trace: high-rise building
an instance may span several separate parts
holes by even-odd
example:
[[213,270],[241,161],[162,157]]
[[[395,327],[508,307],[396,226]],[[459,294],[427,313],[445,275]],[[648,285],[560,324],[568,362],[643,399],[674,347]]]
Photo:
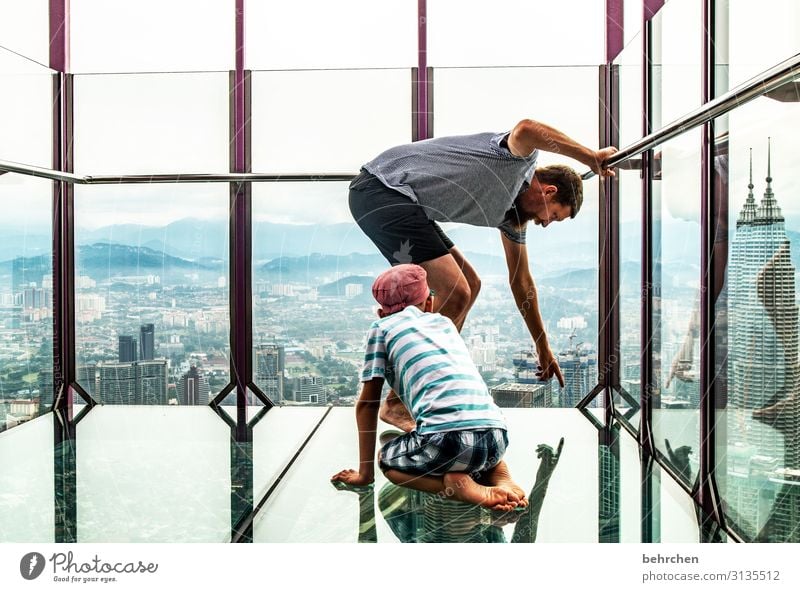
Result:
[[144,360],[135,363],[137,374],[137,398],[138,404],[145,405],[166,405],[168,402],[167,394],[168,376],[167,360]]
[[522,383],[510,382],[504,383],[492,388],[490,392],[495,402],[499,407],[512,408],[547,408],[553,406],[553,402],[551,382],[543,382],[539,381],[536,383]]
[[137,404],[136,362],[105,362],[98,365],[98,391],[101,404],[130,405]]
[[204,375],[196,366],[192,365],[189,370],[180,378],[177,388],[177,392],[180,405],[207,405],[209,402],[210,389],[208,380]]
[[302,376],[295,379],[293,391],[294,395],[294,401],[306,403],[326,403],[322,378],[318,376]]
[[167,405],[167,388],[168,380],[166,360],[151,360],[138,362],[105,362],[98,365],[98,389],[100,400],[103,404],[146,405]]
[[[585,344],[572,345],[571,343],[569,348],[558,355],[558,362],[561,369],[565,385],[560,394],[560,407],[576,407],[580,402],[594,387],[597,381],[597,353]],[[574,335],[569,338],[572,343]]]
[[521,384],[536,384],[541,383],[540,379],[535,375],[538,371],[538,359],[535,353],[531,350],[522,350],[513,355],[514,375],[514,382]]
[[728,374],[729,378],[729,415],[734,422],[745,422],[748,426],[732,426],[731,434],[738,434],[746,444],[755,446],[760,455],[778,459],[784,468],[800,468],[800,450],[798,412],[800,365],[798,361],[798,307],[796,303],[795,268],[791,261],[790,243],[786,233],[784,219],[771,187],[772,180],[768,156],[767,188],[758,208],[753,197],[752,160],[748,196],[740,213],[731,245],[730,265],[728,270],[729,302]]
[[283,345],[274,344],[261,344],[257,346],[256,353],[256,383],[271,400],[276,403],[284,400],[285,378],[285,349]]
[[87,364],[85,365],[81,365],[77,367],[77,381],[86,391],[90,396],[94,397],[97,390],[97,364]]
[[154,324],[145,324],[140,327],[139,342],[140,353],[139,360],[153,360],[155,357],[155,349],[154,328]]
[[118,338],[118,358],[120,363],[133,362],[137,360],[137,344],[133,336],[127,335],[120,335]]
[[726,497],[736,510],[740,521],[757,527],[756,539],[772,542],[799,542],[800,534],[796,528],[800,496],[800,366],[798,362],[798,307],[796,303],[795,268],[791,261],[791,250],[783,216],[773,193],[769,151],[767,185],[761,201],[757,207],[753,194],[751,154],[749,193],[738,218],[731,248],[728,275],[728,428],[730,442],[726,489]]

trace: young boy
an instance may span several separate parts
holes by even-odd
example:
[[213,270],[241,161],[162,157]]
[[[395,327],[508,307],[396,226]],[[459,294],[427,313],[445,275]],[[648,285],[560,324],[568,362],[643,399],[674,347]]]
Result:
[[494,509],[507,511],[528,504],[523,490],[512,481],[505,462],[501,460],[508,443],[505,421],[471,359],[455,325],[446,317],[432,311],[433,295],[428,286],[425,269],[417,265],[403,264],[391,268],[376,279],[371,291],[382,308],[368,333],[365,361],[361,378],[363,388],[355,409],[359,435],[360,468],[344,470],[333,476],[331,480],[357,486],[373,483],[376,434],[381,391],[386,379],[412,415],[417,428],[392,440],[383,446],[379,455],[379,466],[389,480],[397,484]]

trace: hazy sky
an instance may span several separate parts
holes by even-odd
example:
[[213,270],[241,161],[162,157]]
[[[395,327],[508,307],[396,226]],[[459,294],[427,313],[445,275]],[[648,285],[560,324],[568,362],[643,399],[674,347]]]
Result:
[[[233,0],[71,0],[72,30],[71,63],[75,78],[75,160],[78,173],[93,174],[226,171],[228,166],[228,69],[233,67]],[[246,5],[246,67],[256,70],[324,68],[394,68],[376,70],[255,72],[253,82],[253,170],[259,172],[352,172],[384,148],[410,140],[410,67],[416,65],[416,0],[377,2],[373,0],[271,2],[250,0]],[[434,130],[437,135],[508,129],[525,116],[548,122],[591,147],[597,139],[597,66],[603,58],[603,3],[598,0],[572,0],[559,3],[497,0],[490,6],[476,0],[428,0],[429,65],[436,66]],[[227,190],[205,185],[79,187],[79,224],[94,227],[116,223],[163,224],[181,217],[222,217],[227,213]],[[1,84],[18,92],[0,94],[0,158],[48,166],[50,159],[50,77],[47,69],[0,48]],[[757,178],[763,179],[766,136],[772,135],[775,190],[784,211],[798,213],[793,199],[798,187],[788,173],[797,169],[797,106],[761,99],[731,118],[731,207],[739,207],[737,188],[746,174],[747,146],[753,145]],[[732,86],[798,50],[800,8],[794,0],[730,1],[730,77]],[[699,19],[699,4],[693,0],[670,0],[658,18],[664,33],[662,48],[662,119],[665,123],[699,104],[700,37],[686,34],[686,24]],[[255,218],[286,222],[348,222],[344,184],[260,185],[255,189]],[[0,45],[43,63],[47,61],[47,0],[0,0]],[[691,219],[697,216],[698,146],[694,136],[675,139],[664,148],[665,215]],[[637,138],[640,116],[638,49],[641,4],[628,1],[625,13],[627,50],[620,62],[633,65],[622,69],[623,140]],[[6,219],[47,219],[48,183],[3,174],[0,184]],[[581,229],[596,233],[595,185],[589,185]],[[626,183],[622,190],[638,192],[638,183]],[[451,68],[465,66],[517,66],[510,68]],[[569,64],[572,68],[518,67]],[[638,213],[622,211],[623,222]],[[543,154],[543,163],[559,160]]]

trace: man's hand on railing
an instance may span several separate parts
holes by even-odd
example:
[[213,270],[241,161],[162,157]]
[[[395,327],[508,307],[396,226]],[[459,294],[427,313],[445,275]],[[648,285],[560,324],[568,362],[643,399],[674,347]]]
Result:
[[610,168],[606,168],[602,167],[603,162],[609,159],[612,155],[618,151],[616,147],[610,146],[596,151],[595,154],[594,161],[586,164],[591,168],[593,172],[603,177],[608,177],[615,176],[614,170]]

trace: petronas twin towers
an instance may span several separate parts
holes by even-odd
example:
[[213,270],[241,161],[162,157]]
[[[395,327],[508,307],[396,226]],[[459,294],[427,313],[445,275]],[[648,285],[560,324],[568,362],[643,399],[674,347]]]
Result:
[[798,362],[798,307],[796,303],[795,268],[791,261],[790,241],[786,233],[785,222],[772,189],[771,165],[768,151],[767,185],[760,204],[756,204],[753,193],[751,154],[749,193],[738,218],[732,243],[728,273],[729,299],[729,324],[728,359],[730,428],[729,437],[733,440],[755,448],[759,456],[771,459],[776,467],[800,469],[798,433],[798,405],[800,369]]

